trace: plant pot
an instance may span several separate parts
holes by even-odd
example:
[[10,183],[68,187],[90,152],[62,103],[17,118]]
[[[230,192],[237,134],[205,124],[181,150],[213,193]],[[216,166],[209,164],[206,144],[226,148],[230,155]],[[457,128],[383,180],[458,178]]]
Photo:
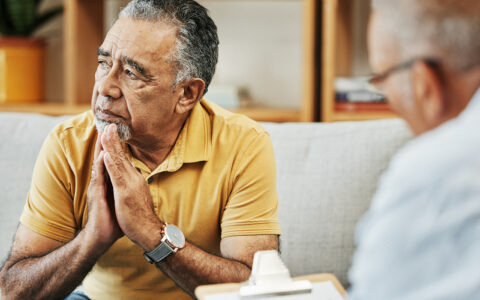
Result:
[[10,37],[2,37],[0,40],[0,103],[40,102],[44,100],[45,74],[45,41],[32,38]]

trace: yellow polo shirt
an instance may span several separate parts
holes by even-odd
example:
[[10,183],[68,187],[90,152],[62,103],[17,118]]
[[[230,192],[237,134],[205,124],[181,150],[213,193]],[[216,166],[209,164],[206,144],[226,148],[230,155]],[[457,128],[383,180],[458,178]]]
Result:
[[[274,155],[269,135],[260,125],[243,116],[231,113],[203,99],[193,110],[169,155],[155,170],[151,171],[140,161],[134,158],[128,148],[124,147],[128,159],[132,161],[149,185],[155,212],[160,220],[177,225],[183,232],[188,240],[211,253],[220,254],[219,245],[221,238],[241,235],[280,234],[277,213],[276,173]],[[22,223],[41,235],[63,242],[69,241],[87,222],[87,194],[97,134],[92,112],[86,112],[57,126],[46,139],[38,157],[34,170],[32,183],[21,219]],[[142,249],[124,236],[116,242],[99,260],[83,282],[86,294],[93,299],[189,299],[189,296],[159,270],[144,259]]]

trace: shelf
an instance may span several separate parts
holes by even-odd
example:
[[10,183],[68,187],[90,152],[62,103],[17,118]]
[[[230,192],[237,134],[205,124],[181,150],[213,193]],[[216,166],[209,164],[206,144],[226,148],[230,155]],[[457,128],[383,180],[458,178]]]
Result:
[[72,105],[60,103],[24,103],[20,104],[0,104],[0,112],[15,112],[32,113],[36,113],[54,116],[67,115],[71,115],[78,114],[90,109],[90,105],[86,104],[80,105]]
[[265,108],[255,107],[251,108],[247,108],[233,109],[231,111],[236,113],[243,114],[254,120],[258,121],[269,122],[300,122],[300,110],[290,109]]
[[[0,104],[0,112],[13,112],[36,113],[50,115],[54,116],[78,114],[90,109],[90,105],[85,104],[77,105],[71,105],[59,103],[26,103],[22,104]],[[233,109],[231,111],[245,115],[257,121],[270,122],[298,122],[300,119],[300,111],[293,109],[278,109],[270,108],[253,107],[249,108]]]
[[388,105],[389,104],[383,103],[363,103],[341,102],[336,102],[334,107],[336,112],[363,112],[367,111],[374,112],[388,112],[392,113],[392,111]]
[[386,103],[342,103],[335,103],[334,112],[330,114],[330,121],[350,121],[369,120],[376,119],[399,118],[390,108]]
[[325,122],[342,121],[353,121],[392,118],[399,118],[385,103],[355,103],[335,102],[335,79],[339,76],[353,76],[352,71],[354,63],[352,50],[354,42],[353,22],[355,2],[354,0],[323,0],[322,2],[322,34],[321,41],[322,45],[321,64],[321,120]]

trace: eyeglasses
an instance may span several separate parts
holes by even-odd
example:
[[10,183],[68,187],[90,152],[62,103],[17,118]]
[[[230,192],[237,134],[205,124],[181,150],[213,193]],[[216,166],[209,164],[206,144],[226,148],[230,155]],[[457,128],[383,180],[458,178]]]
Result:
[[379,92],[383,93],[381,85],[388,77],[397,72],[411,68],[414,65],[419,61],[423,61],[432,67],[436,67],[438,64],[435,59],[427,58],[418,58],[418,57],[397,65],[389,69],[382,73],[373,75],[368,79],[368,83],[372,85]]

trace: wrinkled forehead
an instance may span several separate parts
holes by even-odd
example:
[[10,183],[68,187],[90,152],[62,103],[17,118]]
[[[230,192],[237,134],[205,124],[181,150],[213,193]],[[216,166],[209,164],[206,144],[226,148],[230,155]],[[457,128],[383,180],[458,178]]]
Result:
[[394,65],[399,63],[399,57],[401,52],[399,47],[401,46],[390,26],[387,23],[384,17],[373,11],[370,16],[369,22],[367,40],[368,38],[368,46],[369,58],[372,69],[377,73],[384,71]]
[[131,57],[138,60],[151,61],[157,61],[164,60],[170,56],[175,49],[177,32],[177,28],[175,26],[161,22],[152,22],[124,17],[117,20],[107,34],[104,41],[101,46],[101,49],[110,52],[113,59],[119,59],[123,56]]

